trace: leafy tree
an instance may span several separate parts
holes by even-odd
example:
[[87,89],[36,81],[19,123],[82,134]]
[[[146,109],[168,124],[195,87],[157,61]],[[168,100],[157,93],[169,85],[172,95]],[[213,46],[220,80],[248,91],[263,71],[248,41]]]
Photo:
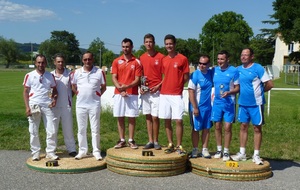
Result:
[[[215,64],[214,62],[217,52],[223,49],[225,49],[230,52],[235,52],[238,50],[239,54],[243,47],[248,46],[250,38],[253,36],[253,32],[247,23],[242,15],[231,11],[227,11],[220,14],[215,15],[206,22],[202,29],[202,33],[199,36],[199,40],[201,43],[201,53],[210,54],[213,64]],[[235,61],[237,58],[232,57]],[[231,49],[233,45],[235,49]]]
[[111,67],[113,60],[117,57],[114,53],[113,51],[109,50],[105,52],[104,52],[102,56],[102,62],[103,60],[102,65],[103,66],[107,66],[109,68]]
[[101,54],[101,65],[105,65],[103,63],[103,54],[107,51],[108,51],[105,47],[105,45],[103,41],[102,42],[98,36],[97,38],[93,40],[89,46],[88,51],[92,52],[94,54],[95,64],[98,63],[100,66],[100,60],[99,62],[100,56],[100,52]]
[[274,51],[275,42],[275,38],[273,37],[267,37],[263,34],[258,34],[260,35],[257,35],[253,38],[252,38],[250,42],[250,46],[254,51],[255,57],[255,61],[260,63],[263,65],[271,65],[274,55],[275,49]]
[[6,62],[6,68],[9,68],[10,64],[16,62],[18,57],[20,53],[16,42],[12,39],[8,39],[10,40],[3,38],[5,37],[0,36],[0,55],[1,53],[3,57]]
[[52,41],[48,39],[41,43],[40,47],[39,48],[39,53],[40,53],[46,56],[48,64],[49,67],[53,68],[54,66],[52,58],[56,53],[61,53],[65,56],[66,62],[66,63],[70,63],[68,61],[68,51],[66,46],[63,42],[59,41]]

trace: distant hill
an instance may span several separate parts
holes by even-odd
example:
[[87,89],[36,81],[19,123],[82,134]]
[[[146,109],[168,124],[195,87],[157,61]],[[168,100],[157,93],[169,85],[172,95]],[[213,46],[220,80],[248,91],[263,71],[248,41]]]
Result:
[[17,45],[22,52],[26,53],[30,53],[32,51],[38,51],[38,49],[40,45],[41,44],[31,43],[17,43]]

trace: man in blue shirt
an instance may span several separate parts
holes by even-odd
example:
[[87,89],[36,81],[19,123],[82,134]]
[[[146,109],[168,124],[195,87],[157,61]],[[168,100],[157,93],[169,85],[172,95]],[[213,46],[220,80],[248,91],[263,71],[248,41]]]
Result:
[[263,164],[259,153],[262,140],[262,125],[264,121],[264,116],[263,118],[265,100],[264,93],[272,89],[274,85],[270,77],[265,70],[260,64],[254,62],[254,51],[250,48],[242,49],[241,58],[242,65],[238,67],[240,84],[240,93],[238,101],[239,104],[238,119],[241,123],[240,130],[240,152],[236,155],[231,157],[234,161],[246,161],[246,146],[248,135],[248,131],[250,120],[254,126],[254,153],[252,159],[254,163],[259,165]]
[[[230,160],[230,155],[229,148],[232,136],[232,124],[235,120],[235,94],[239,92],[239,85],[238,74],[237,69],[229,64],[229,53],[225,50],[223,50],[218,53],[217,59],[218,65],[215,69],[214,77],[213,78],[215,91],[215,95],[213,103],[212,114],[212,121],[215,122],[215,132],[217,147],[217,151],[213,158],[219,158],[223,157],[223,161],[227,161]],[[224,121],[224,152],[222,152],[222,133],[223,119]]]

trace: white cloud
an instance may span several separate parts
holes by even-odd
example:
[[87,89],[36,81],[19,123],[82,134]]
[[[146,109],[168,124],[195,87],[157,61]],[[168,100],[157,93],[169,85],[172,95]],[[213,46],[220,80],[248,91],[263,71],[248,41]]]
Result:
[[55,13],[52,11],[44,9],[33,7],[31,7],[26,5],[13,3],[6,0],[0,0],[0,21],[30,21],[32,22],[44,19],[51,18],[55,17]]

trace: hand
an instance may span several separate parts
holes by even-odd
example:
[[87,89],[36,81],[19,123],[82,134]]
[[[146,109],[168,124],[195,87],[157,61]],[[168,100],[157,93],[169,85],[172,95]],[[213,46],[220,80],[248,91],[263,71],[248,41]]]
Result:
[[221,95],[221,98],[228,97],[226,96],[230,95],[230,93],[226,91]]
[[26,115],[27,117],[32,116],[31,110],[32,109],[28,108],[26,110]]
[[126,91],[123,91],[120,93],[122,97],[127,97],[128,96]]
[[199,109],[197,108],[193,110],[193,114],[196,116],[200,115],[199,114]]

